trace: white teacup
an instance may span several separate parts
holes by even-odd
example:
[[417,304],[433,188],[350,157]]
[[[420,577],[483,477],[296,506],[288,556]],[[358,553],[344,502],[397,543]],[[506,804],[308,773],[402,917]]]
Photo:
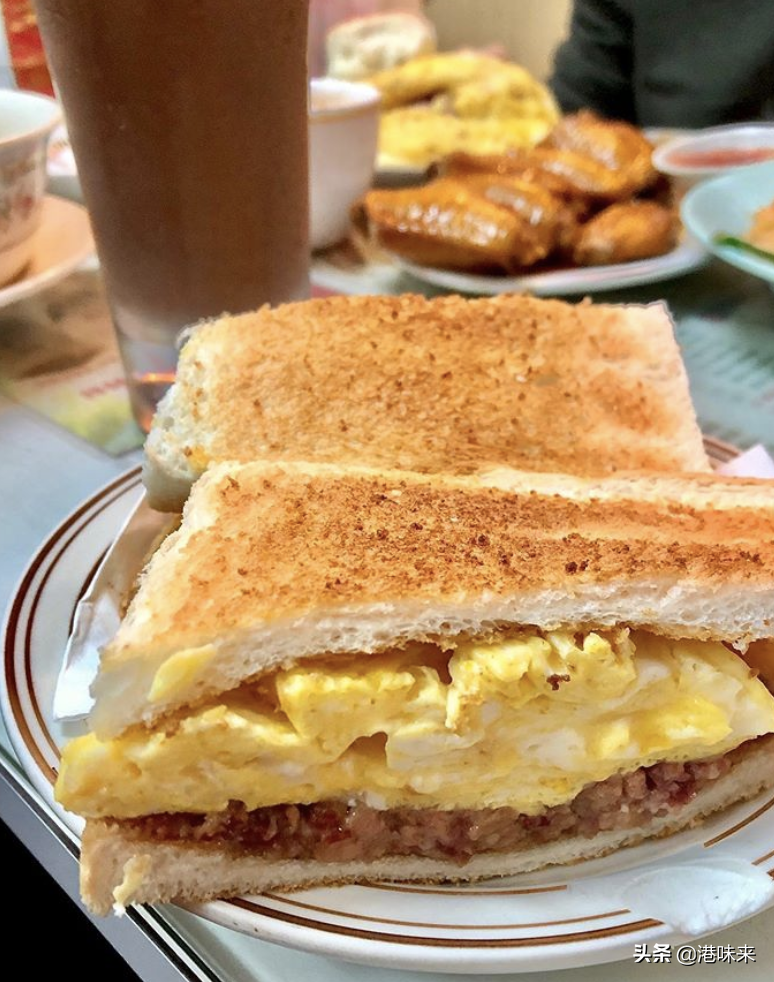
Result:
[[0,90],[0,285],[4,285],[19,274],[30,260],[34,244],[33,236],[39,224],[46,185],[46,157],[48,138],[61,118],[61,112],[55,100],[40,95],[12,90]]
[[378,138],[380,93],[370,85],[329,78],[320,78],[311,80],[310,101],[310,205],[311,215],[310,240],[313,250],[334,244],[346,236],[350,222],[350,209],[355,202],[370,186],[375,166]]

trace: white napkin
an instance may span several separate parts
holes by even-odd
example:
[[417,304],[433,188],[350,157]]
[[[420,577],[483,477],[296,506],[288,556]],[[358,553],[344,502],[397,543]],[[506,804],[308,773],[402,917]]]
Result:
[[121,609],[158,536],[177,519],[152,510],[147,504],[144,492],[139,490],[139,499],[98,568],[86,592],[76,607],[72,631],[66,647],[56,686],[53,703],[53,717],[59,721],[81,719],[90,712],[93,702],[89,689],[97,672],[101,648],[116,634],[121,618]]
[[774,462],[762,445],[755,445],[744,453],[718,468],[718,473],[729,476],[763,478],[774,479]]
[[[653,918],[661,921],[686,938],[695,938],[723,928],[739,920],[747,918],[770,904],[774,895],[774,882],[764,869],[740,858],[728,849],[707,849],[699,846],[692,848],[690,856],[681,854],[666,861],[603,875],[605,894],[611,906],[627,908],[634,919]],[[599,895],[598,877],[582,878],[571,881],[568,888],[575,895],[588,899],[590,906],[597,902]]]

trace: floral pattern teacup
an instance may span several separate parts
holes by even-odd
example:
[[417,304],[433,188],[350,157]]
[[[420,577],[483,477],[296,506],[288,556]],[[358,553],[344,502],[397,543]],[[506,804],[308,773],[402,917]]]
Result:
[[36,94],[10,90],[0,90],[0,286],[19,276],[31,259],[34,243],[34,235],[39,223],[46,186],[46,153],[49,136],[61,119],[60,109],[54,100]]

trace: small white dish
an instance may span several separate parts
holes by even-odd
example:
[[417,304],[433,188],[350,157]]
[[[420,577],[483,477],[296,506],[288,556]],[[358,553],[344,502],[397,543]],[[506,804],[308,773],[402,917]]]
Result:
[[346,237],[350,224],[350,210],[355,201],[365,193],[373,178],[378,140],[380,93],[370,85],[329,78],[320,78],[311,80],[309,127],[310,155],[310,207],[311,215],[310,244],[315,251],[334,244]]
[[33,236],[39,226],[46,184],[46,150],[49,136],[61,119],[61,112],[55,100],[40,95],[12,90],[0,90],[0,285],[5,284],[19,274],[30,260],[33,246]]
[[34,294],[62,279],[95,251],[88,214],[84,206],[46,194],[42,201],[39,227],[31,236],[30,257],[24,270],[14,281],[0,288],[0,308]]
[[774,157],[774,123],[743,123],[708,128],[677,136],[662,143],[654,150],[653,165],[661,172],[678,179],[684,185],[689,185],[709,177],[728,172]]
[[774,161],[742,168],[698,185],[688,192],[682,202],[681,209],[682,220],[688,230],[708,250],[731,265],[766,281],[774,287],[774,263],[731,246],[721,245],[715,240],[718,235],[729,235],[739,238],[746,236],[752,224],[754,213],[774,200]]

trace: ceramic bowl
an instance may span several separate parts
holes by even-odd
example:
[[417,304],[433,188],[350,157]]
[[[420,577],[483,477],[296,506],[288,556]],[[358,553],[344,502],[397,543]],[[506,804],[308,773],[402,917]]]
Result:
[[370,85],[327,78],[311,80],[309,125],[310,149],[310,202],[311,218],[310,239],[313,250],[321,249],[336,243],[345,237],[349,228],[351,207],[370,186],[374,172],[378,140],[380,93]]
[[33,236],[39,225],[46,186],[46,165],[47,145],[50,134],[60,121],[61,113],[58,105],[54,100],[40,95],[12,90],[0,90],[0,285],[5,284],[20,274],[30,260],[33,247]]

